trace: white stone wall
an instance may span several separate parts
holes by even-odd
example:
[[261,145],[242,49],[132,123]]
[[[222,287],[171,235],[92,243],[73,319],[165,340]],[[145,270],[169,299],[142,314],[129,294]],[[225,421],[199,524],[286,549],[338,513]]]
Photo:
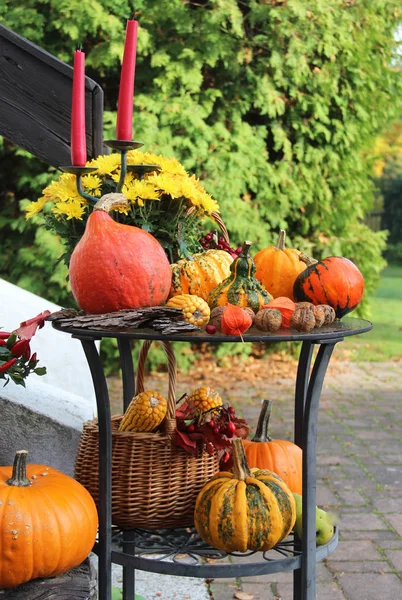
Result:
[[[31,352],[38,352],[39,366],[47,367],[47,374],[43,376],[32,374],[25,380],[26,387],[16,385],[11,381],[4,387],[4,380],[0,380],[0,464],[11,464],[16,450],[25,449],[29,451],[29,462],[34,463],[47,464],[72,476],[74,469],[74,463],[83,423],[96,416],[96,403],[90,371],[80,341],[55,330],[47,321],[44,327],[38,330],[31,342]],[[54,312],[61,308],[57,305],[0,279],[0,327],[6,331],[11,331],[19,326],[20,322],[27,320],[46,310]]]
[[[66,334],[56,331],[48,322],[44,327],[37,331],[31,343],[31,352],[36,352],[40,361],[38,366],[46,366],[47,374],[40,377],[31,374],[26,380],[27,386],[32,384],[37,380],[65,391],[82,397],[84,403],[94,406],[94,394],[92,381],[86,359],[80,342]],[[10,331],[18,327],[21,322],[29,319],[46,310],[53,312],[59,310],[60,306],[20,288],[0,278],[0,326],[5,330]]]

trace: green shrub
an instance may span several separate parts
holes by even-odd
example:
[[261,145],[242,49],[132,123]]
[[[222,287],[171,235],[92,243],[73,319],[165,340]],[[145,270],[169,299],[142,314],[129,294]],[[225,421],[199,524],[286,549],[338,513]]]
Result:
[[[140,21],[137,62],[134,120],[134,138],[146,141],[146,150],[174,156],[201,178],[208,191],[218,200],[234,246],[250,238],[256,250],[275,241],[279,227],[287,229],[289,243],[319,258],[339,253],[353,260],[362,271],[369,291],[376,285],[383,262],[386,234],[374,232],[360,223],[373,205],[375,190],[366,151],[386,124],[402,113],[402,81],[398,68],[394,33],[399,21],[397,2],[390,0],[337,1],[318,0],[258,1],[213,0],[202,2],[174,0],[163,5],[152,0],[139,0],[134,4]],[[114,138],[115,112],[126,16],[133,13],[133,4],[127,0],[113,4],[107,0],[70,0],[27,0],[24,5],[0,6],[0,17],[4,24],[71,64],[73,46],[82,43],[87,55],[87,74],[97,80],[105,91],[105,138]],[[0,183],[0,249],[7,257],[1,275],[31,289],[39,288],[38,264],[43,263],[43,280],[51,269],[49,260],[56,247],[40,228],[37,235],[32,223],[22,223],[20,200],[38,198],[43,187],[55,173],[35,159],[28,159],[7,142],[0,147],[0,163],[5,176]],[[47,293],[68,303],[67,289],[59,272]],[[36,260],[22,251],[31,247]],[[22,274],[29,262],[31,271]]]

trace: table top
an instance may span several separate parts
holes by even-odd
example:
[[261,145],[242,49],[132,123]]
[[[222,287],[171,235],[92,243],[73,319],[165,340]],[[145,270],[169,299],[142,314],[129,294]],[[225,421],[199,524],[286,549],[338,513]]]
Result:
[[167,335],[150,329],[125,329],[101,330],[76,327],[63,327],[57,322],[51,323],[55,329],[72,335],[80,339],[88,339],[115,338],[122,339],[126,338],[136,340],[183,341],[195,344],[199,343],[246,342],[261,342],[266,343],[300,341],[313,341],[318,343],[332,340],[336,340],[370,331],[373,325],[370,321],[351,317],[345,317],[340,320],[336,320],[330,325],[314,329],[307,333],[299,332],[293,329],[282,328],[275,333],[263,332],[252,326],[243,336],[227,336],[219,333],[212,335],[207,334],[204,330],[176,333]]

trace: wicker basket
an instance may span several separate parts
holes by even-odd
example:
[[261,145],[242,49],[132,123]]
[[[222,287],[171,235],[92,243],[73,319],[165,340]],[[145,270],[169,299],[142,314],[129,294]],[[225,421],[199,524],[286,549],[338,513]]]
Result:
[[[220,469],[217,454],[210,456],[200,445],[197,457],[191,455],[174,443],[174,432],[176,425],[176,362],[171,345],[167,342],[161,342],[168,359],[168,412],[163,424],[164,431],[149,433],[119,432],[118,428],[122,415],[112,417],[112,523],[124,529],[140,528],[153,530],[158,529],[192,525],[195,502],[198,493],[204,484]],[[99,433],[97,420],[85,422],[76,460],[75,477],[90,493],[98,504],[98,445]],[[144,367],[151,341],[145,341],[140,352],[137,372],[136,393],[144,392]]]

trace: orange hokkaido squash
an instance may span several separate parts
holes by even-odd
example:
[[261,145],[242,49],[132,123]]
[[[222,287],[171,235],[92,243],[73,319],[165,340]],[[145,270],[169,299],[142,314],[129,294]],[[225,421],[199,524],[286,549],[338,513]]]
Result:
[[16,453],[13,466],[0,467],[0,520],[1,534],[0,557],[0,589],[12,588],[32,579],[57,576],[77,566],[88,556],[94,544],[97,532],[98,518],[95,504],[90,494],[82,485],[72,478],[48,466],[33,464],[26,465],[27,451],[23,450]]
[[107,194],[101,198],[88,218],[84,234],[73,251],[69,266],[69,276],[73,294],[80,308],[89,313],[105,313],[126,309],[161,305],[167,300],[171,284],[171,271],[169,262],[162,246],[150,233],[134,226],[117,223],[108,213],[110,209],[128,205],[124,194]]

